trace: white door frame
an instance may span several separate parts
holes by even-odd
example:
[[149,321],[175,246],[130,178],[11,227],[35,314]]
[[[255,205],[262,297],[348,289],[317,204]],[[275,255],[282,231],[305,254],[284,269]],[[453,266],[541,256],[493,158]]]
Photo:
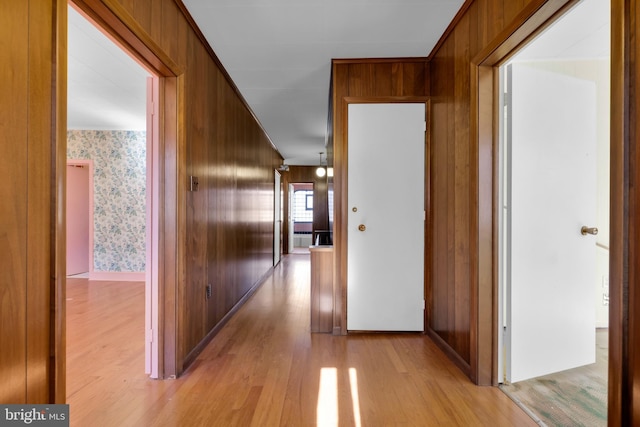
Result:
[[159,183],[160,177],[159,163],[161,156],[159,149],[159,101],[159,78],[155,76],[147,78],[147,161],[146,222],[147,226],[146,245],[145,292],[145,373],[149,374],[151,378],[159,378],[159,341],[158,336],[159,328],[159,274],[158,270],[159,260],[160,187]]

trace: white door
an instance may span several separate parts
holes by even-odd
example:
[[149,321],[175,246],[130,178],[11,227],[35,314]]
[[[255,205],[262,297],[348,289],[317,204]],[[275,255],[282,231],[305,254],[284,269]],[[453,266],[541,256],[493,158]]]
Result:
[[391,104],[350,104],[348,112],[348,221],[347,330],[396,331],[424,331],[424,218],[425,104]]
[[281,236],[281,221],[282,223],[281,214],[281,174],[277,171],[275,171],[274,200],[274,227],[273,264],[274,266],[278,264],[280,260],[281,248],[280,250]]
[[595,305],[593,295],[596,260],[596,239],[594,235],[581,233],[581,226],[596,227],[596,176],[595,87],[594,83],[516,63],[511,66],[510,103],[507,96],[508,115],[511,119],[511,138],[507,138],[507,162],[506,177],[508,185],[506,197],[507,242],[506,247],[507,279],[507,381],[515,382],[595,362]]

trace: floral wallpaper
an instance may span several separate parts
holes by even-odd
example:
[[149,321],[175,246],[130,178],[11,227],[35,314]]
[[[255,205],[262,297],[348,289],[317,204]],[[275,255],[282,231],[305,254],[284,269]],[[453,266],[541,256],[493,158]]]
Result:
[[94,271],[117,272],[144,272],[146,257],[145,253],[146,197],[146,133],[141,131],[68,130],[67,159],[92,159],[94,167]]

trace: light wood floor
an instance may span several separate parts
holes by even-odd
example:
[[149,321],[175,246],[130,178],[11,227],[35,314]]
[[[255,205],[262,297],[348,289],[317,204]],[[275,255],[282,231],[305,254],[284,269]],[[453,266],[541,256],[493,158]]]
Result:
[[530,418],[496,387],[475,387],[426,336],[415,334],[336,336],[309,333],[309,257],[287,256],[257,292],[221,331],[182,377],[176,380],[148,380],[143,373],[143,332],[144,288],[143,283],[89,282],[85,279],[70,279],[67,284],[68,366],[67,388],[72,426],[401,426],[536,426]]

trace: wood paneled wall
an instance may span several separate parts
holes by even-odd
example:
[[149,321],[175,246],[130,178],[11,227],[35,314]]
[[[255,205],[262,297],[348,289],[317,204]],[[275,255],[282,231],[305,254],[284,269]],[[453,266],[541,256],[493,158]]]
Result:
[[[195,176],[199,182],[199,190],[186,193],[186,206],[184,283],[179,283],[181,297],[178,302],[179,318],[178,373],[192,360],[219,323],[260,281],[271,268],[273,259],[273,199],[274,169],[283,162],[281,157],[209,47],[203,41],[200,33],[191,26],[192,22],[179,1],[170,0],[102,0],[120,14],[126,14],[125,21],[141,28],[158,47],[161,53],[183,71],[184,91],[181,129],[186,159],[183,165],[186,177]],[[213,295],[207,300],[206,289],[210,284]]]
[[60,10],[60,1],[26,1],[4,2],[0,5],[0,38],[2,43],[0,75],[3,85],[0,107],[0,216],[0,272],[0,379],[0,403],[46,403],[56,400],[56,390],[50,386],[58,374],[57,369],[64,364],[64,352],[54,346],[53,331],[64,341],[64,330],[55,330],[56,323],[50,308],[56,300],[64,301],[64,297],[57,294],[60,277],[64,275],[64,265],[56,263],[52,255],[56,234],[65,230],[56,226],[56,200],[59,180],[54,179],[55,173],[64,174],[66,169],[56,171],[57,138],[59,121],[55,110],[57,93],[66,93],[65,83],[56,84],[59,72],[64,76],[65,69],[56,48],[58,24]]
[[640,177],[640,99],[637,87],[640,82],[640,68],[638,61],[640,54],[640,44],[638,40],[640,33],[639,6],[635,0],[612,0],[611,16],[612,26],[611,50],[611,179],[610,282],[609,388],[608,426],[640,425],[640,218],[640,192],[637,187]]
[[331,88],[332,92],[330,110],[333,125],[328,152],[332,153],[331,159],[334,167],[333,187],[335,192],[333,235],[335,264],[334,325],[334,333],[346,334],[346,291],[347,273],[346,269],[347,245],[347,187],[346,102],[398,102],[412,99],[415,102],[426,101],[430,88],[430,77],[427,58],[395,58],[391,59],[333,60]]
[[477,280],[478,232],[476,204],[477,192],[477,145],[471,141],[476,136],[471,117],[472,100],[477,98],[471,91],[471,60],[481,51],[488,48],[502,32],[513,24],[519,14],[533,1],[519,0],[476,0],[466,2],[448,32],[430,56],[432,124],[431,143],[431,176],[432,234],[431,287],[429,291],[429,328],[432,335],[452,351],[461,367],[477,381],[476,366],[472,366],[474,329],[478,325],[470,318],[476,311],[477,297],[474,293]]
[[289,243],[287,238],[289,231],[289,205],[288,201],[290,196],[289,191],[289,184],[294,183],[313,183],[313,196],[314,200],[313,213],[313,230],[329,230],[328,195],[328,180],[327,176],[320,178],[315,174],[316,166],[290,166],[288,171],[282,172],[283,195],[283,224],[282,228],[283,238],[283,244],[282,249],[284,254],[290,253]]
[[[494,250],[489,237],[485,243],[483,237],[492,235],[491,201],[477,199],[492,193],[482,180],[493,182],[491,171],[493,145],[492,99],[498,95],[482,92],[493,87],[492,69],[518,45],[537,32],[547,19],[575,3],[570,0],[469,0],[431,57],[432,133],[432,199],[434,228],[431,319],[430,326],[435,336],[467,366],[473,379],[480,383],[491,383],[479,360],[478,348],[494,347],[496,342],[480,343],[488,338],[479,334],[479,330],[487,328],[479,299],[496,300],[491,289],[481,284],[484,269],[492,282],[491,267],[480,252]],[[608,426],[637,425],[640,421],[640,321],[637,314],[640,310],[640,250],[640,195],[636,183],[640,177],[638,140],[639,102],[636,88],[640,75],[637,59],[640,53],[638,38],[640,24],[636,2],[628,0],[611,0],[611,219]],[[490,206],[487,219],[483,206]],[[495,323],[490,329],[497,331]]]
[[[177,0],[78,0],[78,4],[88,15],[110,27],[116,40],[137,51],[136,57],[164,76],[174,76],[163,85],[163,91],[174,91],[177,96],[166,93],[164,99],[177,108],[177,118],[163,115],[162,129],[178,139],[163,147],[162,167],[181,182],[160,182],[175,204],[159,215],[165,221],[172,216],[173,238],[163,241],[162,254],[173,253],[174,265],[166,265],[161,273],[178,279],[164,310],[177,318],[172,324],[178,339],[163,356],[176,365],[172,373],[179,373],[220,323],[272,268],[274,170],[283,160],[208,46],[204,44]],[[0,135],[5,143],[0,144],[0,242],[4,251],[0,261],[0,340],[2,347],[0,354],[0,402],[64,402],[64,315],[56,310],[64,310],[64,184],[66,149],[66,33],[67,1],[57,0],[31,1],[3,2],[0,8],[0,30],[3,64],[0,75],[5,83],[0,108]],[[187,192],[189,175],[199,177],[199,192]],[[212,298],[206,299],[206,285],[213,286]]]

